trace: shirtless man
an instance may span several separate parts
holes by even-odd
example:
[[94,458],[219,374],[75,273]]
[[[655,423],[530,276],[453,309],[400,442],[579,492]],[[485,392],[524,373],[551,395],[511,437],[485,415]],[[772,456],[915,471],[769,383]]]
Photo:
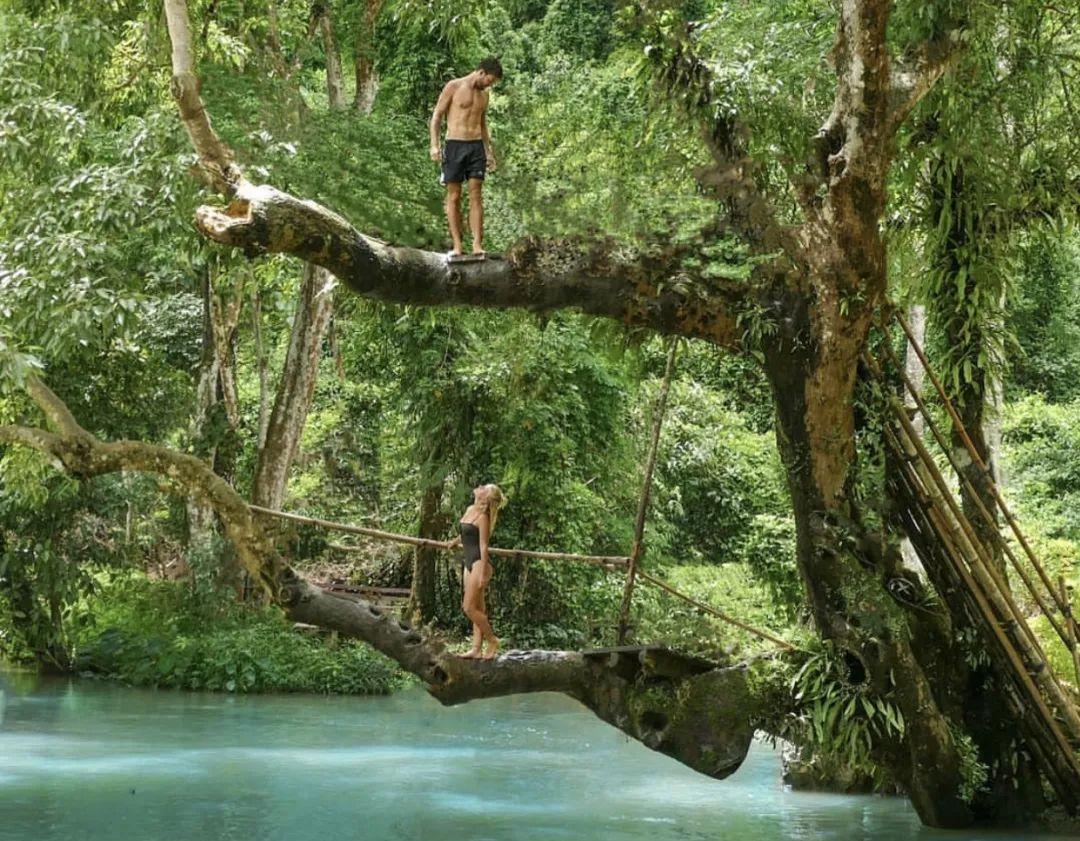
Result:
[[[497,57],[484,58],[472,73],[447,83],[435,107],[430,123],[430,154],[433,161],[442,163],[441,182],[447,189],[445,205],[453,244],[452,255],[461,255],[463,251],[461,230],[462,222],[460,206],[463,182],[468,181],[470,210],[469,219],[472,236],[472,254],[483,255],[483,216],[482,187],[486,171],[495,169],[496,165],[486,119],[490,87],[502,78],[502,67]],[[445,116],[447,124],[445,149],[440,150],[439,139],[441,123]]]

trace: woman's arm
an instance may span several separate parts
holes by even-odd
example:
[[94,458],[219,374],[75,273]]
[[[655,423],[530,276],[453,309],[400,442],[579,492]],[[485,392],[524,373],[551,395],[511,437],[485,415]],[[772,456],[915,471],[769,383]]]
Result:
[[490,579],[492,572],[488,548],[488,544],[490,532],[490,519],[488,514],[484,513],[478,518],[477,523],[479,534],[480,555],[481,559],[485,564],[484,570],[486,574],[483,580],[484,585]]

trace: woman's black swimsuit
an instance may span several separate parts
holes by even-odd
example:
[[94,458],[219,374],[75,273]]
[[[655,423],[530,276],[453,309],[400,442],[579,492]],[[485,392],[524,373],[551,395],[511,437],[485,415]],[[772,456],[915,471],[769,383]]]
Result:
[[481,558],[480,543],[480,535],[479,530],[475,523],[467,522],[459,522],[459,527],[463,551],[463,564],[467,572],[471,571],[473,564]]

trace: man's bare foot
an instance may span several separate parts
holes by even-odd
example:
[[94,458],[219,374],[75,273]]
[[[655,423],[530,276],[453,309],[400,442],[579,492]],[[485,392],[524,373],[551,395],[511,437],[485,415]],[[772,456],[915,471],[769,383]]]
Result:
[[465,653],[458,655],[460,659],[475,659],[479,658],[481,654],[481,650],[474,648]]
[[483,247],[474,247],[472,250],[472,256],[484,256],[486,253]]
[[483,654],[482,659],[489,660],[495,659],[499,650],[500,640],[493,637],[488,641],[490,647],[486,654]]

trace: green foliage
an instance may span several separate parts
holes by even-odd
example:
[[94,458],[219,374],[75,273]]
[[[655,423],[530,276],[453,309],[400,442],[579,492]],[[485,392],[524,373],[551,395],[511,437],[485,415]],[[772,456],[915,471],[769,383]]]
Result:
[[[739,415],[723,407],[722,397],[694,383],[678,382],[673,386],[661,437],[661,448],[655,503],[672,529],[662,548],[677,560],[705,560],[718,563],[747,556],[746,542],[757,517],[763,514],[779,517],[788,515],[787,493],[781,467],[772,436],[749,431]],[[768,564],[760,553],[773,549],[782,552],[791,548],[767,539],[756,544],[759,559]]]
[[554,0],[549,5],[540,28],[541,49],[548,54],[566,52],[583,59],[602,60],[608,55],[613,45],[612,25],[617,4],[614,0]]
[[361,694],[384,694],[402,686],[407,680],[391,662],[362,643],[346,641],[334,646],[322,638],[294,632],[276,607],[256,608],[237,604],[227,597],[191,589],[180,583],[150,581],[140,574],[123,574],[102,579],[102,586],[82,608],[77,635],[78,668],[132,684],[242,693],[276,691]]
[[1010,383],[1016,391],[1040,392],[1052,402],[1067,402],[1080,397],[1080,239],[1073,228],[1056,229],[1023,241],[1009,321],[1022,351],[1012,362]]
[[1011,404],[1005,414],[1003,432],[1006,445],[1006,467],[1009,483],[1019,502],[1020,516],[1036,532],[1048,538],[1065,538],[1080,542],[1080,403],[1052,405],[1036,394]]
[[954,726],[950,726],[950,732],[954,742],[957,746],[961,762],[960,772],[962,779],[962,783],[959,794],[963,801],[970,803],[985,785],[989,778],[989,774],[987,766],[979,760],[977,747],[971,737]]
[[[643,642],[663,642],[674,648],[723,661],[757,653],[776,647],[772,643],[702,612],[645,582],[639,582],[635,590],[631,613],[634,639]],[[791,637],[793,629],[783,606],[776,603],[769,591],[745,564],[727,563],[721,566],[699,565],[678,565],[652,571],[682,592],[692,594],[701,601],[740,621],[784,639]]]
[[906,723],[898,706],[889,696],[876,693],[863,680],[861,663],[853,674],[852,657],[828,642],[809,642],[810,652],[790,682],[791,695],[799,705],[799,710],[783,722],[778,735],[801,746],[801,761],[811,763],[825,780],[840,775],[868,780],[876,790],[893,790],[897,782],[878,761],[877,753],[885,742],[902,739],[905,733]]

